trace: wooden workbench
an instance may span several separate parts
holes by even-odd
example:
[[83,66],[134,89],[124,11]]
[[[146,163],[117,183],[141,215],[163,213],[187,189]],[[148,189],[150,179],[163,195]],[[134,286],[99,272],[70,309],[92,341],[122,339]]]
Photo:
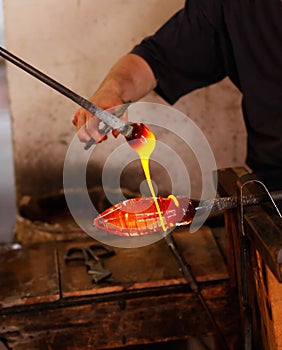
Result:
[[[243,213],[238,207],[225,212],[225,223],[227,236],[229,276],[231,285],[238,289],[238,300],[240,300],[241,317],[246,349],[263,350],[278,350],[282,349],[282,263],[282,220],[269,200],[268,202],[243,208]],[[242,182],[243,177],[250,175],[244,167],[221,169],[219,173],[219,193],[223,196],[239,196],[239,186]],[[244,187],[244,195],[261,193],[263,187],[254,182]]]
[[[164,239],[146,247],[130,249],[114,248],[116,255],[104,259],[104,266],[112,271],[112,279],[97,284],[93,283],[83,264],[67,264],[63,259],[67,248],[76,245],[86,245],[94,241],[86,239],[79,242],[51,242],[24,246],[20,249],[2,249],[0,256],[0,293],[1,297],[0,312],[0,339],[12,350],[71,349],[107,349],[136,344],[144,344],[213,334],[214,331],[196,295],[191,291]],[[200,286],[202,293],[215,317],[216,321],[230,343],[233,343],[239,328],[236,298],[229,284],[229,279],[224,255],[209,227],[203,227],[194,235],[183,229],[174,232],[174,237],[181,252],[190,264]]]

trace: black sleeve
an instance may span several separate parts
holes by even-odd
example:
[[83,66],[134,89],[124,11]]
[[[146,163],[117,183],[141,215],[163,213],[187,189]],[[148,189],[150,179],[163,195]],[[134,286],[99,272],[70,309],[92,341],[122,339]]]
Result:
[[[153,35],[144,39],[141,43],[133,48],[132,52],[144,58],[152,68],[158,83],[156,92],[168,102],[172,104],[176,102],[181,96],[195,89],[209,85],[222,79],[226,76],[223,61],[217,36],[217,31],[215,27],[207,17],[207,13],[203,11],[197,4],[197,1],[190,0],[186,3],[185,8],[177,13],[167,22]],[[211,13],[211,18],[215,15]]]

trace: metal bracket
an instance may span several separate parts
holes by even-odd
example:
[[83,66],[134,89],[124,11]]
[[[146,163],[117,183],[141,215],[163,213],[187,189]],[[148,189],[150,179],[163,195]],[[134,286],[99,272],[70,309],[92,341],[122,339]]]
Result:
[[240,224],[242,234],[245,235],[244,224],[244,211],[243,194],[243,190],[245,186],[251,183],[256,183],[262,186],[262,187],[266,193],[278,215],[282,218],[282,216],[279,209],[271,195],[270,191],[268,190],[266,186],[262,181],[258,180],[255,174],[251,173],[250,174],[246,174],[240,177],[238,182],[239,190],[240,188],[239,197],[238,195],[239,201],[238,206],[240,210],[240,220],[241,220]]

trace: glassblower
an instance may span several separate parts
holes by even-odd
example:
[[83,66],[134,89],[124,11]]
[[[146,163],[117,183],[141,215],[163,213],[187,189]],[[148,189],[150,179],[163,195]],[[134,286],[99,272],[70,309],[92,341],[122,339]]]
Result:
[[[237,206],[237,199],[234,197],[230,197],[199,201],[190,199],[183,196],[176,197],[171,194],[168,198],[158,197],[155,195],[150,176],[149,167],[149,158],[155,146],[155,136],[145,125],[136,123],[132,124],[125,122],[118,118],[125,112],[130,103],[125,104],[116,114],[106,111],[72,91],[24,61],[0,46],[0,56],[12,63],[50,87],[67,97],[94,115],[101,120],[99,132],[106,134],[111,130],[116,130],[125,137],[131,148],[137,152],[140,158],[152,196],[148,198],[134,198],[115,205],[99,215],[93,222],[96,227],[109,233],[124,236],[141,236],[147,234],[159,232],[164,233],[169,228],[191,224],[196,212],[207,211],[212,212],[226,210]],[[171,235],[165,233],[163,237],[170,248],[182,270],[184,276],[188,282],[191,289],[198,297],[204,309],[214,328],[218,342],[222,349],[227,349],[226,341],[202,295],[197,282],[191,270],[190,266],[180,253]],[[261,196],[251,195],[243,198],[243,205],[248,205],[257,204],[267,199],[266,196]],[[271,194],[273,198],[278,200],[282,199],[282,190]],[[96,141],[92,139],[86,144],[85,149],[89,149]]]

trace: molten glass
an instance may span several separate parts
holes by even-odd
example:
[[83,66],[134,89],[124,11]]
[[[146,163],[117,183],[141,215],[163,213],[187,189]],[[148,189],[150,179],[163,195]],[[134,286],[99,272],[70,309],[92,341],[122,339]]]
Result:
[[141,236],[158,232],[165,232],[173,227],[191,223],[196,211],[196,207],[198,202],[190,200],[185,196],[176,197],[172,195],[166,198],[156,196],[152,183],[149,166],[149,160],[156,144],[156,139],[154,134],[146,125],[134,123],[131,136],[126,138],[129,145],[139,155],[144,172],[152,197],[144,198],[136,198],[127,200],[113,206],[102,213],[94,220],[94,224],[97,228],[106,232],[123,236]]
[[142,167],[151,193],[153,198],[154,202],[159,218],[163,231],[167,229],[163,218],[152,183],[149,166],[149,160],[152,153],[154,149],[156,144],[156,140],[155,136],[151,130],[145,125],[141,123],[132,124],[133,128],[131,136],[126,138],[130,147],[139,155]]
[[94,220],[94,225],[99,229],[109,233],[124,236],[141,236],[158,232],[164,232],[162,224],[155,204],[155,200],[157,201],[163,221],[166,229],[170,229],[176,226],[187,225],[192,222],[194,216],[198,205],[198,201],[190,200],[184,196],[175,197],[171,194],[168,198],[161,197],[161,196],[155,199],[151,197],[145,198],[135,198],[124,201],[113,206],[102,213]]
[[130,125],[133,127],[132,131],[131,136],[127,137],[126,138],[131,148],[135,150],[141,158],[145,158],[149,159],[151,154],[153,151],[155,147],[156,141],[155,135],[153,133],[147,126],[142,123],[134,123]]

